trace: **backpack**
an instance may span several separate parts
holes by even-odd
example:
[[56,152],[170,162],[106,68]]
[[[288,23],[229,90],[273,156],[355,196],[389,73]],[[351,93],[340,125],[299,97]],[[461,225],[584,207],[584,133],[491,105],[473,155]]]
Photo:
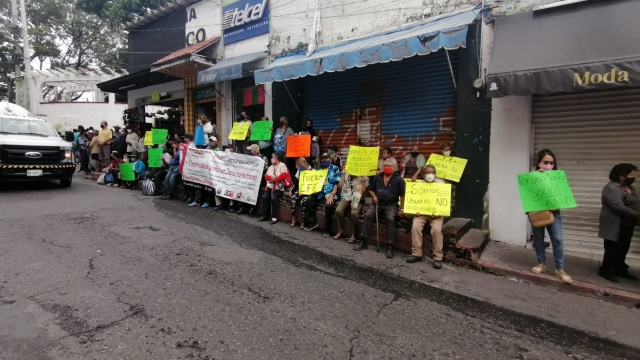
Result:
[[143,181],[142,186],[142,194],[146,196],[153,196],[155,193],[155,185],[153,181],[149,179],[147,179]]

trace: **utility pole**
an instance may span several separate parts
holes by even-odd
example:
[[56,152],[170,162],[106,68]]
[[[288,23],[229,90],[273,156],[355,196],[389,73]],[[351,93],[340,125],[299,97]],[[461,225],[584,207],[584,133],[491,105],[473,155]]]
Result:
[[29,93],[28,100],[29,103],[28,110],[34,114],[36,113],[35,105],[34,101],[33,96],[30,95],[32,76],[30,60],[30,52],[28,32],[28,27],[27,16],[26,11],[25,0],[20,0],[21,20],[22,25],[23,45],[25,73],[26,92]]
[[[17,0],[11,0],[11,31],[13,38],[13,42],[14,50],[12,56],[12,60],[15,66],[13,83],[15,84],[15,79],[21,75],[21,68],[19,60],[20,46],[18,36],[19,27],[18,16],[18,9]],[[12,84],[11,83],[11,79],[8,79],[9,100],[15,102],[16,99]]]

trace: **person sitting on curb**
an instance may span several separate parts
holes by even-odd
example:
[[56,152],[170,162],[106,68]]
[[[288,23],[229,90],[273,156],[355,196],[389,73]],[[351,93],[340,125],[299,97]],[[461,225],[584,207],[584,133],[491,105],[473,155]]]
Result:
[[291,215],[292,219],[289,227],[295,227],[297,223],[296,215],[296,209],[297,205],[300,205],[301,211],[301,216],[302,220],[300,225],[300,229],[303,230],[305,229],[305,214],[306,202],[308,198],[308,195],[299,195],[299,181],[302,171],[313,170],[312,166],[306,158],[300,157],[297,162],[298,169],[293,180],[294,184],[289,191],[289,196],[291,200]]
[[346,224],[345,214],[347,213],[347,209],[350,209],[350,217],[352,225],[352,234],[348,242],[352,244],[356,242],[356,230],[358,226],[360,212],[364,206],[369,178],[365,176],[352,176],[348,174],[344,174],[341,180],[340,189],[341,187],[341,199],[337,206],[336,215],[337,213],[338,227],[338,231],[334,238],[335,240],[340,239],[343,235]]
[[[377,212],[380,211],[385,215],[387,230],[387,247],[386,257],[390,259],[394,257],[395,223],[396,216],[403,216],[404,197],[406,185],[404,179],[394,171],[394,164],[392,160],[388,159],[384,161],[383,174],[374,176],[369,185],[368,190],[373,202],[369,206],[366,212],[364,225],[360,236],[353,250],[360,251],[368,248],[367,239],[376,219]],[[401,207],[397,206],[400,202]]]
[[180,153],[179,148],[177,142],[172,145],[173,150],[173,154],[172,159],[170,163],[170,167],[165,177],[164,184],[164,196],[162,196],[162,200],[167,200],[171,198],[176,184],[179,173],[180,161]]
[[337,193],[340,180],[342,175],[339,167],[332,164],[332,158],[330,154],[326,153],[321,156],[320,169],[328,169],[323,188],[320,192],[309,196],[305,208],[306,213],[305,216],[306,226],[305,231],[312,231],[318,228],[318,224],[316,218],[316,213],[318,205],[325,203],[325,224],[323,233],[323,237],[328,237],[333,218],[336,208],[336,204],[340,199]]
[[267,181],[267,187],[262,198],[262,216],[258,221],[267,221],[271,216],[271,223],[272,225],[277,223],[277,213],[279,205],[279,200],[286,188],[292,184],[287,184],[288,169],[283,161],[284,157],[282,153],[276,152],[272,155],[271,164],[272,164],[268,169],[264,179]]
[[[428,223],[431,229],[431,234],[433,246],[433,267],[436,269],[441,269],[443,256],[443,239],[442,228],[444,220],[442,216],[436,216],[422,215],[418,213],[414,216],[411,230],[412,246],[412,253],[406,257],[406,263],[413,263],[422,261],[423,228]],[[428,163],[412,177],[411,181],[416,182],[419,173],[420,174],[427,183],[445,183],[445,181],[436,177],[436,167]]]

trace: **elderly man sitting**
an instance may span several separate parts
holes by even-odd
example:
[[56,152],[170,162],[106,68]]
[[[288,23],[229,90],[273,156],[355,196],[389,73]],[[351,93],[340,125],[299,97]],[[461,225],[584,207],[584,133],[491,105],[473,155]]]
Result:
[[[420,215],[419,213],[414,217],[411,231],[412,241],[412,254],[406,257],[406,263],[413,263],[422,261],[423,228],[428,223],[431,229],[431,234],[433,245],[433,267],[436,269],[441,269],[443,256],[443,239],[442,228],[444,220],[442,216],[434,216]],[[434,165],[427,164],[412,177],[411,181],[416,181],[419,175],[428,183],[446,183],[441,179],[436,177],[436,169]]]

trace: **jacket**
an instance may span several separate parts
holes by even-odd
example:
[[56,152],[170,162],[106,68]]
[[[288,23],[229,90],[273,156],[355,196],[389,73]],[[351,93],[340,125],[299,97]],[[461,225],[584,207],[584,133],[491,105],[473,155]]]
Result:
[[633,226],[636,224],[639,213],[623,204],[624,191],[621,185],[611,181],[604,186],[602,192],[601,201],[602,205],[599,220],[599,229],[598,236],[606,240],[617,241],[619,236],[621,222]]

